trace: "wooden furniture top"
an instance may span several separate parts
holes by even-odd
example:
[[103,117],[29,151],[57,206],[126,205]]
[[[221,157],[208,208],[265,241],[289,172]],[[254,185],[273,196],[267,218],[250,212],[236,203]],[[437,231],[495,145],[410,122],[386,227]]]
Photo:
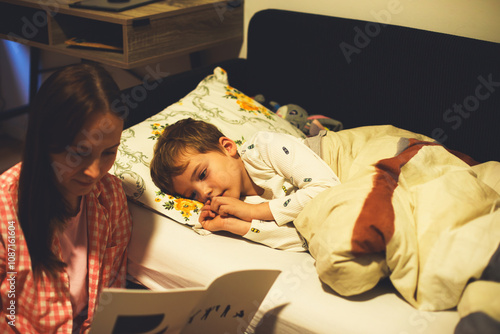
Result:
[[38,0],[0,0],[0,2],[10,3],[14,5],[24,6],[36,8],[57,13],[67,14],[75,16],[125,25],[132,24],[133,20],[148,18],[153,20],[187,13],[194,11],[210,8],[216,9],[226,5],[228,1],[214,0],[169,0],[159,1],[119,12],[99,10],[85,9],[69,7],[69,4],[78,2],[81,0],[46,0],[42,1]]
[[243,40],[243,4],[236,8],[228,7],[227,2],[218,0],[162,0],[119,12],[76,8],[68,6],[78,0],[0,0],[0,38],[10,39],[31,46],[80,58],[86,59],[121,68],[129,69],[176,56],[185,55],[227,43],[235,43]]

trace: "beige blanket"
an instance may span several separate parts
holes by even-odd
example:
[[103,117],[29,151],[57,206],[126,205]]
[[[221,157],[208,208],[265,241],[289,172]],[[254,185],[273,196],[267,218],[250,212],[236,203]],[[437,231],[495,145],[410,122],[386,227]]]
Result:
[[373,288],[381,278],[388,277],[405,300],[420,310],[442,310],[456,307],[468,283],[479,279],[500,244],[500,162],[476,164],[470,158],[451,152],[427,137],[390,126],[375,126],[332,132],[322,139],[322,156],[341,179],[342,184],[324,191],[311,201],[293,223],[309,243],[309,249],[316,262],[316,266],[320,279],[338,293],[347,296],[359,294]]

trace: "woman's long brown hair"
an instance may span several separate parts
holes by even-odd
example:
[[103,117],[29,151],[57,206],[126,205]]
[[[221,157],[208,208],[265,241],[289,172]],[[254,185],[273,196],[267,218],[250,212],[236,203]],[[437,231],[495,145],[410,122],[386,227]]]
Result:
[[50,153],[62,153],[67,145],[71,145],[85,122],[91,114],[98,112],[112,112],[120,94],[119,88],[108,72],[98,65],[86,64],[79,64],[66,67],[52,74],[41,86],[30,108],[28,125],[19,183],[18,208],[18,216],[29,251],[35,277],[40,277],[42,270],[54,277],[66,266],[51,250],[55,231],[63,226],[65,220],[70,216],[68,202],[57,188],[57,178],[51,164]]

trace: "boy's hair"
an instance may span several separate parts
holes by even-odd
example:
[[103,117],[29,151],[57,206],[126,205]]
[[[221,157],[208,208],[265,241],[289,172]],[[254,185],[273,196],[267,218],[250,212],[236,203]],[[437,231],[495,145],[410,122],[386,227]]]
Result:
[[219,139],[224,136],[217,127],[209,123],[202,121],[198,121],[191,118],[187,118],[179,121],[165,128],[154,148],[154,152],[151,164],[150,171],[153,182],[162,191],[170,194],[174,194],[173,177],[182,174],[186,169],[190,159],[180,159],[187,154],[203,154],[216,151],[224,154],[224,148],[219,144]]

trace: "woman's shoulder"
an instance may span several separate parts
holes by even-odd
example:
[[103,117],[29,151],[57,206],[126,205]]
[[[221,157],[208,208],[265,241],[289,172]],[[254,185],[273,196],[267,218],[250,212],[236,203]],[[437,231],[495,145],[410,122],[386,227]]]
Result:
[[16,212],[18,189],[20,170],[21,164],[19,163],[6,171],[0,175],[0,219],[2,224],[9,222],[14,221],[16,216]]
[[100,202],[119,203],[127,200],[123,188],[122,182],[119,178],[114,175],[108,173],[103,176],[94,189],[96,197],[101,198]]
[[5,192],[11,192],[17,189],[19,178],[21,167],[21,163],[18,163],[7,170],[0,175],[0,190],[2,194]]
[[112,174],[108,173],[106,173],[99,182],[106,186],[111,186],[115,187],[117,186],[121,188],[122,186],[122,181],[116,176]]

